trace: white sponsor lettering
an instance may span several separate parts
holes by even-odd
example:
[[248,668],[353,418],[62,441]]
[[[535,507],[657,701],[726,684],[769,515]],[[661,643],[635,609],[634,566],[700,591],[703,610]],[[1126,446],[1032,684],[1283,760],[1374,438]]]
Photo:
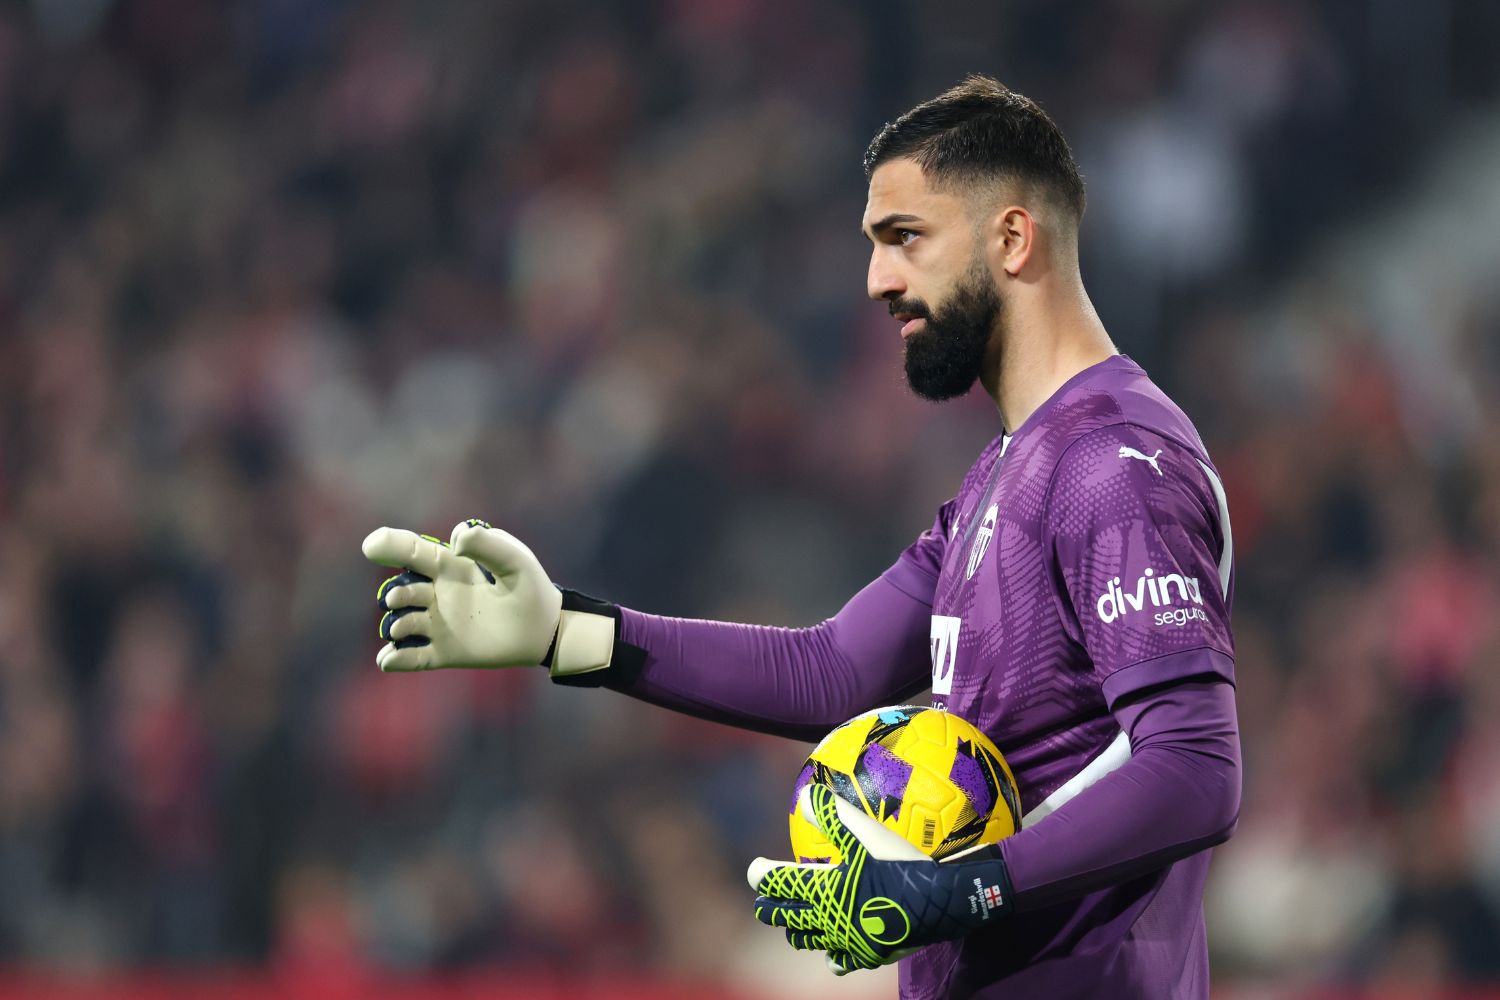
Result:
[[1108,583],[1106,591],[1096,602],[1096,610],[1101,621],[1108,624],[1134,611],[1139,612],[1149,606],[1153,608],[1169,607],[1190,602],[1200,607],[1186,609],[1179,615],[1176,611],[1157,614],[1154,619],[1157,625],[1168,624],[1184,625],[1191,620],[1209,620],[1201,608],[1203,601],[1200,583],[1196,577],[1191,578],[1175,573],[1157,576],[1153,569],[1147,568],[1137,581],[1132,591],[1124,589],[1118,576]]
[[1163,625],[1170,624],[1180,627],[1194,620],[1205,622],[1209,621],[1206,613],[1202,608],[1194,607],[1190,608],[1178,608],[1171,611],[1158,613],[1153,617],[1156,625]]
[[955,616],[933,615],[931,620],[930,644],[932,663],[932,692],[934,696],[947,696],[951,693],[962,619]]

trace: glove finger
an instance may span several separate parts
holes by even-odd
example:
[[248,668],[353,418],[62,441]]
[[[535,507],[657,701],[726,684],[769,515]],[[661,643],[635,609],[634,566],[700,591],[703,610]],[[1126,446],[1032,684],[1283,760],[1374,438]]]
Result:
[[[469,518],[455,525],[450,535],[450,546],[455,545],[460,535],[471,529],[482,530],[493,529],[488,522],[478,518]],[[495,573],[481,561],[469,555],[487,582],[493,585],[497,582]]]
[[841,820],[837,808],[838,795],[826,785],[814,782],[804,787],[801,794],[803,800],[798,804],[801,810],[839,851],[846,863],[852,858],[859,844],[857,839]]
[[928,862],[933,860],[919,848],[866,812],[857,805],[838,795],[831,794],[834,811],[841,825],[871,856],[881,860],[919,861]]
[[434,585],[429,582],[415,582],[410,584],[394,586],[385,591],[380,606],[392,611],[407,608],[417,608],[426,609],[432,606],[436,598]]
[[398,588],[420,582],[430,582],[430,578],[410,570],[403,570],[403,572],[394,575],[383,581],[377,591],[376,599],[378,603],[387,610],[392,609],[385,601],[390,592]]
[[763,857],[758,857],[753,860],[748,868],[746,877],[750,888],[758,893],[761,892],[760,885],[767,874],[781,867],[792,865],[793,862],[774,861]]
[[852,954],[844,950],[829,950],[826,959],[828,967],[833,974],[840,977],[847,975],[851,972],[861,968],[869,967],[857,964]]
[[829,966],[834,969],[836,975],[844,975],[857,970],[873,970],[880,966],[879,962],[871,959],[859,956],[849,950],[833,950],[828,952]]
[[428,577],[436,577],[452,554],[442,544],[433,539],[405,529],[381,527],[370,533],[362,544],[362,550],[366,558],[378,564],[395,568],[409,568]]
[[769,926],[798,931],[818,930],[817,915],[811,904],[798,901],[788,902],[775,900],[762,896],[757,898],[755,908],[755,916],[757,920]]
[[823,932],[814,930],[807,931],[787,930],[786,937],[788,942],[794,949],[803,950],[819,950],[825,946],[822,944]]
[[816,875],[829,869],[829,865],[798,864],[787,862],[773,862],[759,857],[750,867],[747,877],[751,882],[752,887],[759,895],[785,900],[811,901]]
[[530,549],[509,533],[492,527],[471,526],[466,522],[462,529],[456,526],[453,537],[453,550],[456,554],[470,558],[499,577],[509,576],[532,564],[541,567]]
[[424,609],[404,608],[399,610],[388,612],[382,619],[380,625],[380,637],[389,641],[395,642],[417,636],[426,637],[430,636],[432,623],[431,614]]
[[430,645],[416,645],[400,647],[394,644],[387,644],[377,654],[377,665],[382,672],[410,672],[434,669]]
[[475,528],[488,529],[492,527],[490,523],[478,518],[469,518],[455,525],[450,534],[450,545],[456,545],[457,540],[459,535],[469,528]]

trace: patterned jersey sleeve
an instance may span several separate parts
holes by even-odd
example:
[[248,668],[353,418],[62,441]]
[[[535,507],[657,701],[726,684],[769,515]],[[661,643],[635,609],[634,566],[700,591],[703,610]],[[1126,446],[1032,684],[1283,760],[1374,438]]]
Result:
[[1052,478],[1046,515],[1060,613],[1069,636],[1084,646],[1110,706],[1123,696],[1155,685],[1211,672],[1233,682],[1233,646],[1230,624],[1232,541],[1227,508],[1217,474],[1188,448],[1143,428],[1123,423],[1095,430],[1075,441],[1062,456]]

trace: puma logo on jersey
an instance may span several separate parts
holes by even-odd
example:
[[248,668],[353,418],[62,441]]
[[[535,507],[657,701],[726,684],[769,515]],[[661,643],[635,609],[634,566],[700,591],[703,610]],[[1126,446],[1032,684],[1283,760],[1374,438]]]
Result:
[[1147,463],[1155,470],[1158,475],[1163,475],[1158,463],[1158,458],[1162,453],[1162,449],[1158,449],[1153,455],[1148,456],[1130,446],[1123,446],[1119,449],[1118,457],[1138,459]]

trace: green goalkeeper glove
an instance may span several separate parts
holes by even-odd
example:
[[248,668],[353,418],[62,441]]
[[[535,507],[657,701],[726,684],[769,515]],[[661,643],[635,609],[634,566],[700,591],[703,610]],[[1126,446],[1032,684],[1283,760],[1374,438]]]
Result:
[[1009,910],[1011,890],[1006,864],[995,845],[972,849],[939,864],[883,824],[819,783],[804,787],[799,805],[802,814],[826,834],[843,859],[840,864],[779,862],[757,857],[746,875],[757,895],[754,914],[761,922],[784,929],[793,948],[826,951],[831,969],[840,976],[855,969],[871,969],[897,960],[926,945],[963,936],[993,923]]
[[611,664],[617,622],[598,601],[586,611],[565,609],[564,593],[555,587],[530,549],[511,535],[474,518],[456,524],[448,543],[403,529],[378,527],[362,543],[363,554],[374,563],[403,571],[381,583],[376,600],[385,611],[379,634],[388,641],[376,656],[381,671],[414,671],[456,667],[500,667],[549,665],[555,677],[601,670]]

